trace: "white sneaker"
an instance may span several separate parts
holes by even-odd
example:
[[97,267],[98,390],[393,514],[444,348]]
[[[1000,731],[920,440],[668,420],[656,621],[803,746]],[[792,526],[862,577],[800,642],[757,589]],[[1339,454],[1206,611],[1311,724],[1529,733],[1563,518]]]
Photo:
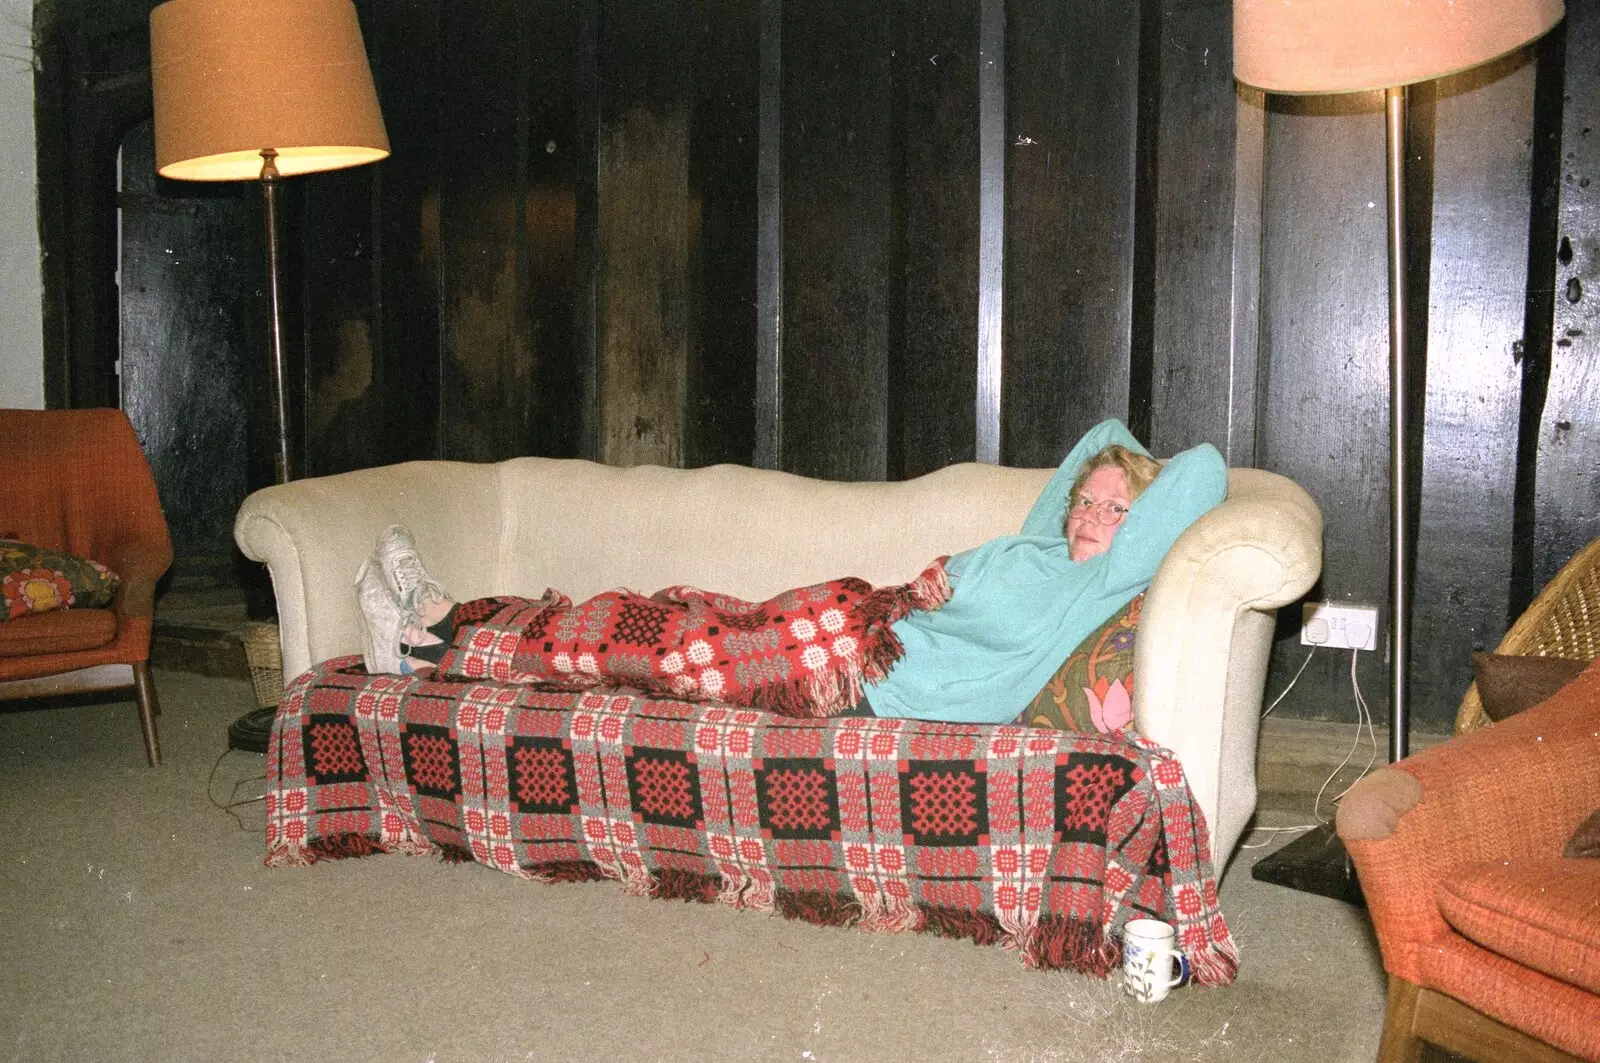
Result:
[[402,656],[400,651],[401,637],[405,624],[400,603],[392,593],[375,556],[363,562],[357,578],[358,600],[365,638],[363,659],[368,674],[403,674]]
[[410,531],[402,525],[391,525],[378,540],[372,562],[380,571],[399,607],[404,621],[402,627],[420,625],[422,603],[431,599],[446,601],[450,598],[440,585],[430,577],[422,563]]

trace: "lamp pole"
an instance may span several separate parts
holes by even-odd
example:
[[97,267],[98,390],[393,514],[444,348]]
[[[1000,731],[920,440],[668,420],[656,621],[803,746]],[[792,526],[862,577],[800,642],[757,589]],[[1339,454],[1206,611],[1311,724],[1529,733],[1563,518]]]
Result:
[[1406,127],[1407,87],[1393,86],[1385,90],[1390,362],[1391,535],[1390,568],[1391,615],[1390,622],[1390,763],[1403,759],[1408,753],[1408,706],[1407,687],[1410,637],[1409,620],[1411,561],[1408,506],[1410,493],[1407,439],[1406,338],[1406,261],[1404,149]]
[[277,212],[280,175],[276,165],[277,150],[269,148],[261,150],[262,164],[259,181],[262,188],[266,269],[272,413],[277,435],[274,459],[276,483],[287,483],[293,478],[286,380],[286,364],[281,314],[278,225]]

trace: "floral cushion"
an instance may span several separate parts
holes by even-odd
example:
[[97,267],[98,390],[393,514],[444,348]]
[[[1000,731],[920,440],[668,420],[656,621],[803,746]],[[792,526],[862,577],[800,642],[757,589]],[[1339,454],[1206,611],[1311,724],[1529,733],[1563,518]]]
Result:
[[120,582],[116,574],[99,562],[9,539],[0,539],[0,598],[4,607],[0,620],[65,608],[103,608],[111,603]]
[[1145,597],[1142,593],[1088,636],[1071,653],[1016,721],[1031,726],[1092,733],[1117,731],[1132,724],[1134,638]]

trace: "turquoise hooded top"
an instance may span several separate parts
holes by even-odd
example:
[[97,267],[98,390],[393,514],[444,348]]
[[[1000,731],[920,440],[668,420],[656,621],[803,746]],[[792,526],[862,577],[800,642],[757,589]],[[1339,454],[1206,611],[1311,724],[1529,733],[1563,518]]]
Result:
[[882,681],[866,686],[865,695],[875,715],[956,722],[1001,723],[1014,721],[1079,642],[1148,587],[1163,557],[1186,528],[1226,496],[1226,466],[1216,448],[1204,443],[1174,456],[1151,485],[1134,502],[1106,552],[1082,562],[1072,562],[1062,528],[1071,487],[1086,460],[1114,443],[1148,455],[1120,421],[1106,420],[1085,434],[1061,463],[1026,517],[1020,534],[999,537],[952,557],[946,565],[954,593],[937,611],[916,611],[892,625],[905,653]]

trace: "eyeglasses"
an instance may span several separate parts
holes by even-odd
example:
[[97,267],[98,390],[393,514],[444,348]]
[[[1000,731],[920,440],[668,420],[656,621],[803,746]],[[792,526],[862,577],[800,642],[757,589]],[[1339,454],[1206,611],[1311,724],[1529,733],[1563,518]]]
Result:
[[1118,524],[1128,514],[1128,507],[1113,499],[1096,501],[1080,496],[1069,512],[1069,516],[1092,517],[1099,525],[1110,526]]

